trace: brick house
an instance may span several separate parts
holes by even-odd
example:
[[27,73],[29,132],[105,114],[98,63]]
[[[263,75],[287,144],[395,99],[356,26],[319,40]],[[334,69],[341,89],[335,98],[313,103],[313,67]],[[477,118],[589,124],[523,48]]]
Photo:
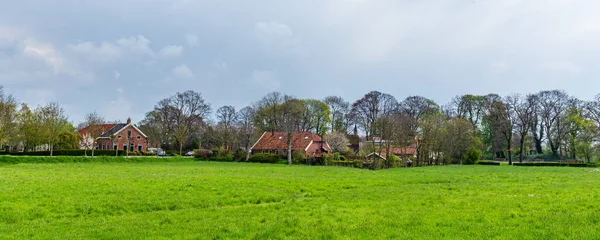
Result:
[[[322,157],[323,153],[331,152],[330,146],[317,134],[310,132],[294,132],[292,135],[292,152],[304,151],[307,158],[313,157],[318,158]],[[269,153],[281,155],[287,155],[288,148],[287,139],[287,132],[264,132],[257,142],[252,146],[250,150],[252,154],[261,153]]]
[[95,149],[104,150],[127,150],[129,147],[129,151],[148,151],[148,137],[131,122],[129,118],[126,123],[110,124],[104,124],[103,127],[102,135],[95,140],[91,138],[87,132],[87,127],[82,129],[78,133],[82,136],[81,147],[83,149],[95,145]]

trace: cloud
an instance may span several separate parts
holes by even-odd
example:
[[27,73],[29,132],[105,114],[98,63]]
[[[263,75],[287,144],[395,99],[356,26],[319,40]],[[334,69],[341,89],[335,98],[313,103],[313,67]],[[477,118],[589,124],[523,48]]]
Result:
[[142,35],[138,35],[136,36],[135,36],[124,38],[117,40],[117,44],[126,49],[132,52],[144,54],[152,56],[154,55],[154,51],[149,46],[150,42],[147,38]]
[[186,34],[185,37],[186,41],[190,47],[195,47],[197,45],[198,41],[198,37],[194,35],[190,34]]
[[192,71],[184,64],[182,64],[172,69],[172,74],[177,77],[182,78],[190,78],[194,77],[194,75]]
[[120,79],[121,73],[120,72],[115,70],[114,72],[114,76],[115,80],[116,80]]
[[109,104],[106,104],[105,107],[106,119],[125,119],[131,116],[133,112],[132,104],[130,100],[126,96],[122,88],[117,88],[115,91],[118,93],[117,97],[109,102]]
[[159,55],[160,56],[164,58],[173,58],[181,56],[182,50],[183,52],[183,47],[178,45],[170,45],[166,46],[160,50]]
[[228,65],[227,62],[221,60],[215,59],[213,62],[213,66],[217,69],[223,71],[227,70],[228,69]]
[[114,61],[121,56],[121,49],[117,46],[113,44],[105,42],[98,44],[94,43],[90,41],[72,45],[68,45],[68,48],[72,51],[90,61],[109,62]]
[[268,50],[272,52],[290,54],[298,56],[307,56],[310,54],[308,52],[302,44],[302,40],[296,37],[294,33],[290,27],[285,24],[277,22],[258,22],[255,24],[254,31],[255,35],[260,43]]
[[504,61],[497,61],[490,64],[490,69],[494,72],[500,73],[503,72],[507,71],[510,67],[509,64]]
[[62,73],[70,73],[66,66],[65,61],[60,54],[51,45],[47,44],[39,43],[34,40],[29,39],[25,41],[25,45],[23,51],[24,54],[31,57],[39,59],[43,61],[52,68],[55,74]]
[[268,71],[254,70],[251,77],[252,81],[253,82],[263,86],[271,90],[276,90],[280,88],[280,81],[278,80],[276,72],[272,71]]

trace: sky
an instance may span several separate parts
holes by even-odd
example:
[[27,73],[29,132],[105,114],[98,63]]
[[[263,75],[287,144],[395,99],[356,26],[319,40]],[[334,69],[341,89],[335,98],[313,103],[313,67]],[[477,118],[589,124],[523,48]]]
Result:
[[96,111],[108,120],[124,120],[130,117],[137,123],[160,100],[182,91],[190,90],[199,91],[215,112],[222,105],[232,105],[239,109],[251,104],[270,92],[278,91],[301,98],[323,98],[329,95],[339,95],[352,103],[371,90],[388,93],[400,100],[412,95],[421,95],[432,99],[443,105],[456,95],[496,93],[503,96],[512,93],[530,93],[551,89],[563,89],[575,97],[588,101],[600,92],[600,18],[600,1],[592,0],[255,0],[88,0],[0,0],[0,84],[18,100],[33,107],[51,102],[60,102],[72,122],[80,123],[87,112]]

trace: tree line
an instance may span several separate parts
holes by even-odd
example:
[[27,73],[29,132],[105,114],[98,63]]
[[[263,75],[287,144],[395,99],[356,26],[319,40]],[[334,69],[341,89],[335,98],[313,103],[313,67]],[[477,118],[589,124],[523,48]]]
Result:
[[[600,153],[597,141],[600,136],[600,94],[590,101],[582,101],[561,90],[549,90],[530,94],[511,94],[503,97],[496,94],[480,95],[458,95],[443,106],[424,96],[410,96],[400,101],[390,94],[372,90],[356,101],[349,101],[337,96],[328,96],[322,99],[303,99],[278,92],[269,93],[257,101],[239,110],[232,106],[221,106],[214,111],[199,92],[191,91],[179,92],[158,102],[137,126],[149,137],[149,141],[159,143],[164,149],[182,153],[186,150],[197,149],[213,149],[226,154],[235,154],[248,160],[250,146],[266,131],[286,132],[288,148],[286,156],[288,162],[292,163],[291,137],[294,132],[301,131],[313,132],[326,138],[334,151],[359,158],[374,152],[388,152],[392,148],[414,148],[416,153],[411,160],[417,165],[429,165],[463,163],[477,158],[517,160],[536,158],[596,160]],[[24,103],[20,104],[10,95],[4,93],[0,86],[0,145],[11,148],[21,145],[28,151],[37,151],[41,145],[50,149],[71,147],[77,138],[75,130],[87,126],[95,126],[107,122],[95,112],[86,115],[86,120],[76,128],[68,121],[63,109],[56,103],[50,103],[32,110]],[[362,149],[354,152],[349,151],[349,138],[355,139],[362,138]],[[385,161],[392,157],[388,153]]]

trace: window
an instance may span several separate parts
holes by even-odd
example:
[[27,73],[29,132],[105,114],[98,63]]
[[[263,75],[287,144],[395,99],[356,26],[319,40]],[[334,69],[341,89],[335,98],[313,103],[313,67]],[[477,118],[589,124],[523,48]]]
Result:
[[[141,153],[142,149],[142,144],[140,144],[142,143],[138,144],[138,151],[140,151]],[[138,135],[138,137],[139,137],[139,136]]]
[[137,136],[136,139],[140,140],[141,138],[141,136]]
[[120,139],[123,137],[120,135],[119,134],[117,138]]
[[128,136],[127,134],[128,138],[131,138],[132,134],[132,131],[130,130],[128,130]]
[[117,150],[117,144],[115,143],[113,143],[113,150]]
[[124,143],[123,146],[123,150],[127,150],[127,144]]

